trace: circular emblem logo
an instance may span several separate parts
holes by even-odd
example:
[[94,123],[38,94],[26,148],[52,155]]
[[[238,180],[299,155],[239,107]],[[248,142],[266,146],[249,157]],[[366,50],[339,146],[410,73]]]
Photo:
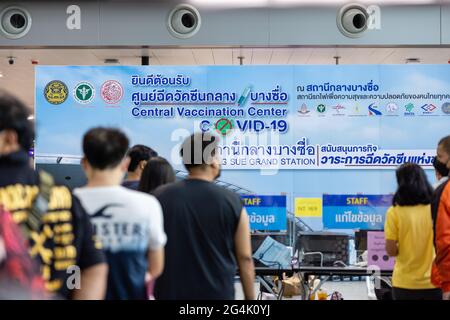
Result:
[[88,82],[79,82],[75,87],[73,93],[73,95],[76,101],[82,104],[86,104],[91,103],[95,96],[95,90],[93,86]]
[[52,104],[56,105],[61,104],[66,101],[66,100],[68,96],[68,89],[66,85],[66,84],[61,81],[57,80],[56,80],[49,82],[46,86],[44,90],[44,95],[47,101]]
[[123,95],[123,88],[121,84],[117,81],[113,80],[109,80],[104,83],[103,84],[101,88],[101,94],[102,98],[106,103],[111,104],[115,104],[119,102],[122,99]]
[[232,123],[229,119],[225,118],[221,118],[216,122],[215,127],[216,131],[220,134],[224,136],[228,134],[233,128],[233,124]]
[[443,104],[442,107],[442,112],[446,114],[450,114],[450,103],[448,102],[447,102]]
[[320,113],[324,113],[326,110],[326,108],[324,104],[319,104],[317,107],[317,111]]

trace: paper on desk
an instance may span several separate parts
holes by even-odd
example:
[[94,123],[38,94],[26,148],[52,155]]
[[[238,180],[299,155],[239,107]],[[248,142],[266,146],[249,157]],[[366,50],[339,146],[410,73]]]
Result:
[[255,253],[254,253],[253,257],[265,265],[269,267],[276,268],[280,268],[287,269],[291,267],[291,249],[270,237],[266,237],[266,238]]

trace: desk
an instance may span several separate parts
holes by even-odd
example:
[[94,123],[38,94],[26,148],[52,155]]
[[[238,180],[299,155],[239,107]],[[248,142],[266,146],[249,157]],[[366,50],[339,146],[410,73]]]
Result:
[[[363,267],[311,267],[306,266],[302,267],[296,267],[287,269],[256,267],[255,271],[257,278],[263,286],[270,290],[271,293],[274,293],[270,286],[264,278],[267,276],[277,276],[281,280],[283,275],[291,276],[295,273],[301,273],[302,286],[305,293],[303,296],[304,300],[308,299],[311,294],[315,294],[317,290],[319,290],[322,284],[327,281],[331,277],[336,275],[339,276],[367,276],[388,277],[392,276],[392,271],[384,270],[376,270]],[[309,285],[309,276],[325,276],[325,279],[320,279],[319,285],[313,291]],[[279,281],[277,298],[281,300],[283,292],[281,286],[281,281]]]

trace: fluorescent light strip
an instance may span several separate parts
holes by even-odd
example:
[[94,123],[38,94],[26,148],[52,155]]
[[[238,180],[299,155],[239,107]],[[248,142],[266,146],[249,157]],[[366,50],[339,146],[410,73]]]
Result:
[[195,6],[204,7],[226,8],[257,7],[268,7],[291,6],[320,6],[343,5],[352,2],[369,5],[415,5],[438,4],[447,1],[439,0],[363,0],[357,0],[353,1],[345,0],[319,0],[321,1],[313,0],[248,0],[244,1],[240,0],[188,0],[189,3]]

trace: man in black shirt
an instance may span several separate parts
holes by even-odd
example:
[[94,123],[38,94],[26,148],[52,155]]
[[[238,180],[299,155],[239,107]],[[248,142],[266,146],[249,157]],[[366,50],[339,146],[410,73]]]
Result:
[[234,279],[238,265],[245,298],[254,300],[254,269],[251,248],[249,222],[247,214],[238,195],[213,183],[220,174],[220,160],[217,153],[217,138],[209,134],[197,133],[186,139],[181,148],[181,155],[185,166],[189,173],[188,179],[158,188],[154,193],[162,205],[164,216],[164,225],[168,240],[166,246],[166,265],[162,276],[156,281],[155,290],[156,299],[168,300],[179,299],[195,300],[200,299],[213,299],[230,300],[234,299]]
[[39,262],[46,289],[58,298],[73,299],[104,299],[106,287],[107,269],[104,255],[98,243],[94,238],[93,228],[85,211],[77,198],[73,197],[71,193],[66,187],[47,184],[48,190],[44,191],[42,178],[48,177],[37,172],[32,168],[28,151],[32,144],[34,136],[32,123],[28,119],[28,110],[20,101],[0,90],[0,204],[12,214],[13,220],[24,230],[24,235],[29,241],[30,255]]
[[144,145],[135,145],[129,149],[127,155],[130,159],[126,180],[121,185],[132,190],[138,190],[140,180],[144,169],[148,161],[152,158],[158,156],[158,153],[151,148]]

